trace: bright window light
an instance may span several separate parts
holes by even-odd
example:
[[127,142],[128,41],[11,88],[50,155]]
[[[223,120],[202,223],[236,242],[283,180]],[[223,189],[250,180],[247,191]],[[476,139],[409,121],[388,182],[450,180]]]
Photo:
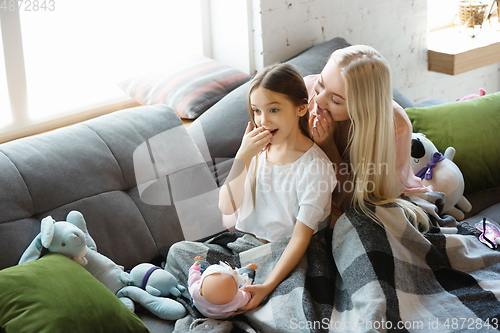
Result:
[[44,9],[25,11],[21,5],[20,15],[28,90],[29,117],[33,119],[48,118],[85,110],[129,99],[116,83],[132,75],[162,69],[191,53],[202,54],[201,25],[201,16],[199,0],[184,0],[180,1],[168,0],[89,0],[83,1],[65,0],[54,2],[54,10]]
[[458,0],[427,0],[428,8],[428,25],[429,31],[431,31],[448,27],[452,25],[452,21],[454,17],[458,12]]
[[7,84],[5,67],[5,63],[3,53],[3,42],[2,37],[0,32],[0,128],[11,123],[13,121],[12,114],[10,106]]

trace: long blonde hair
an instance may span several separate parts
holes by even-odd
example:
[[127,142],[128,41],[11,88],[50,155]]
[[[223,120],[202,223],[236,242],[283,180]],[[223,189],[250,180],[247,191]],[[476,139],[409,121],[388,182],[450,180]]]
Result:
[[[376,222],[380,223],[373,211],[374,205],[381,205],[391,203],[397,203],[404,211],[410,222],[419,230],[426,232],[429,227],[429,220],[427,214],[419,207],[405,200],[398,198],[402,192],[402,186],[396,166],[396,145],[391,76],[389,64],[373,47],[357,45],[334,51],[328,61],[334,61],[340,70],[345,83],[345,95],[347,109],[351,122],[348,144],[354,193],[352,199],[352,204]],[[411,133],[407,140],[410,146]],[[411,159],[408,150],[407,160]]]

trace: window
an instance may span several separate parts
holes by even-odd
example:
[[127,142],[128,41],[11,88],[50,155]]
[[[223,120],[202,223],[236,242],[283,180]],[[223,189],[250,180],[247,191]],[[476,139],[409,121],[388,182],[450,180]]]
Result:
[[[88,0],[84,1],[68,0],[0,0],[7,5],[0,8],[3,37],[8,34],[9,42],[6,47],[20,44],[21,62],[8,62],[0,68],[0,133],[57,118],[130,100],[128,96],[115,84],[121,80],[137,73],[167,68],[178,59],[189,53],[203,53],[200,0],[142,0]],[[12,97],[24,95],[26,103]],[[5,79],[7,70],[16,73]],[[10,3],[16,4],[16,10],[9,10]],[[0,61],[5,53],[1,48]],[[25,72],[25,85],[23,81],[23,68]],[[13,69],[8,67],[17,66],[19,70]]]
[[429,31],[431,31],[451,26],[454,17],[457,12],[458,14],[458,0],[427,0],[428,8],[428,25]]
[[0,33],[0,91],[0,122],[8,123],[12,123],[12,115],[10,107],[7,86],[7,81],[4,63],[5,63],[3,49],[3,42]]

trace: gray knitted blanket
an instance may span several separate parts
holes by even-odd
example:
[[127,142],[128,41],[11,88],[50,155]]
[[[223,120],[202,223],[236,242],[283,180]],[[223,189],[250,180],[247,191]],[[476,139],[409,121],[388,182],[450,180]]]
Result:
[[[339,220],[333,230],[321,232],[314,236],[306,253],[292,273],[276,288],[259,308],[223,321],[206,320],[191,306],[189,292],[177,299],[186,306],[190,314],[176,323],[176,332],[195,331],[214,327],[214,332],[244,331],[249,332],[468,332],[495,332],[500,325],[500,252],[491,249],[478,241],[476,231],[466,224],[452,223],[446,216],[442,221],[437,214],[440,196],[430,195],[423,206],[430,214],[435,225],[456,225],[456,227],[432,227],[429,233],[423,235],[408,222],[401,208],[395,205],[376,208],[375,213],[382,224],[378,224],[350,208]],[[288,243],[288,239],[265,245],[253,238],[239,233],[224,233],[204,243],[182,242],[171,248],[167,261],[167,269],[186,287],[189,268],[197,254],[211,262],[225,261],[234,267],[241,267],[251,263],[257,264],[255,283],[262,283],[268,276]]]
[[[332,256],[323,240],[324,232],[313,237],[306,253],[297,266],[291,273],[270,295],[258,308],[228,319],[232,325],[218,325],[216,332],[230,331],[235,326],[244,331],[251,332],[290,332],[296,322],[314,321],[323,318],[329,318],[332,314],[334,290],[334,279],[335,274]],[[194,256],[199,255],[209,262],[214,263],[225,261],[233,267],[242,267],[252,263],[258,264],[254,284],[263,283],[274,267],[288,243],[289,239],[284,239],[274,243],[264,244],[250,236],[235,232],[226,232],[204,243],[190,242],[180,242],[170,249],[167,260],[167,268],[185,287],[188,279],[188,271],[193,262]],[[185,305],[189,313],[187,317],[177,321],[175,332],[183,332],[193,330],[193,324],[201,329],[204,325],[199,325],[202,317],[196,309],[191,306],[191,298],[187,291],[177,300]],[[211,320],[210,325],[216,322]]]

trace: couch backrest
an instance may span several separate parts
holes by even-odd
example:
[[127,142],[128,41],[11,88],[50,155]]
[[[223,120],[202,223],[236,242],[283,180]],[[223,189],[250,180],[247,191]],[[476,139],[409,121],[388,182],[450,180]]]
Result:
[[0,145],[0,269],[16,264],[27,246],[40,230],[40,220],[49,214],[57,221],[63,220],[71,210],[78,210],[83,213],[90,233],[94,239],[100,252],[126,268],[130,268],[141,262],[159,263],[165,256],[170,245],[184,238],[178,219],[176,208],[172,205],[151,205],[141,201],[136,182],[133,157],[135,150],[148,139],[176,127],[184,128],[180,120],[170,108],[164,105],[158,105],[123,110],[78,124],[46,133],[13,141]]

